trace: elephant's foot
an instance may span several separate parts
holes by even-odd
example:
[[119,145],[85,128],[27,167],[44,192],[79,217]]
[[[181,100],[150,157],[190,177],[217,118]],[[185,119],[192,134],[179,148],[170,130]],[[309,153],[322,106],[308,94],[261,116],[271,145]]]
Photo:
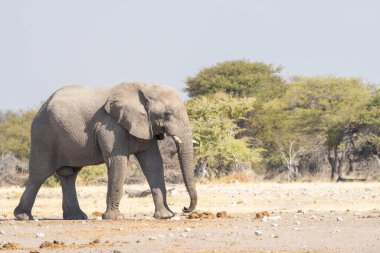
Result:
[[63,213],[63,218],[66,220],[84,220],[88,219],[88,216],[81,210],[76,210],[78,211],[73,211],[67,212],[67,211]]
[[19,210],[17,207],[14,211],[14,215],[17,220],[33,220],[33,217],[30,211],[25,211]]
[[116,210],[109,210],[102,214],[102,219],[108,219],[117,220],[124,219],[124,215],[122,213],[121,214],[119,210],[115,209]]
[[164,209],[160,210],[155,211],[155,212],[153,217],[159,219],[169,219],[176,215],[172,212],[168,210]]

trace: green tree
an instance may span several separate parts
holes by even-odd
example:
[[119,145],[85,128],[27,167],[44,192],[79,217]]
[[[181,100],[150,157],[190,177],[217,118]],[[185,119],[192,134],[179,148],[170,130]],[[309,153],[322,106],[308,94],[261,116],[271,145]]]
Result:
[[279,75],[282,68],[260,62],[252,62],[245,60],[237,60],[235,61],[228,61],[219,63],[213,66],[202,69],[196,76],[187,78],[185,90],[190,97],[194,97],[219,92],[223,92],[239,96],[252,96],[256,97],[258,101],[265,101],[277,97],[282,96],[285,90],[285,83],[281,76]]
[[317,76],[315,77],[295,77],[289,87],[283,99],[287,106],[284,116],[292,120],[285,131],[290,131],[296,134],[306,136],[310,143],[325,140],[328,150],[328,159],[330,163],[332,171],[332,179],[338,174],[340,176],[343,163],[348,149],[347,143],[342,143],[347,126],[358,120],[358,115],[369,102],[371,99],[371,90],[369,86],[363,83],[361,79],[357,78],[346,78],[331,76]]
[[187,101],[186,105],[192,126],[193,134],[193,138],[200,144],[194,148],[198,165],[208,163],[210,168],[216,169],[216,175],[221,175],[230,172],[235,169],[239,170],[243,163],[249,163],[249,165],[260,162],[261,158],[260,149],[250,149],[247,138],[243,138],[237,139],[236,136],[241,130],[237,125],[238,120],[244,118],[246,112],[252,109],[255,103],[255,99],[251,97],[249,98],[236,98],[231,95],[220,92],[219,93],[211,94],[194,98]]
[[15,154],[15,156],[23,161],[27,161],[29,157],[30,145],[30,130],[32,121],[36,114],[36,110],[29,110],[21,113],[8,113],[0,124],[0,153],[11,152]]

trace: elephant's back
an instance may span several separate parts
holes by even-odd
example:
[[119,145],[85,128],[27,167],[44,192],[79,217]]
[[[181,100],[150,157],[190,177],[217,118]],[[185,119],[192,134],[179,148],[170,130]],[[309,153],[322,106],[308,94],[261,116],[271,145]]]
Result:
[[48,114],[48,116],[54,120],[60,121],[65,119],[70,120],[70,119],[78,123],[78,121],[91,119],[94,114],[104,105],[111,91],[112,87],[98,88],[93,88],[76,85],[66,86],[58,90],[48,99],[46,103],[42,109],[41,113]]
[[64,135],[69,138],[77,141],[81,140],[86,141],[87,132],[92,122],[96,120],[94,115],[98,115],[106,101],[113,87],[95,88],[85,87],[77,85],[73,85],[71,86],[66,86],[58,90],[53,94],[49,98],[43,105],[34,120],[32,126],[32,131],[41,131],[41,127],[47,131],[53,131],[55,135]]

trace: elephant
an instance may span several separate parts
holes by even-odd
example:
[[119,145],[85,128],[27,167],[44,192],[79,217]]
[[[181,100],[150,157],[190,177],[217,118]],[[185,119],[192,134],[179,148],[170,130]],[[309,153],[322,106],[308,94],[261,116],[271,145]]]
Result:
[[24,192],[14,212],[15,217],[20,220],[28,220],[33,219],[31,211],[38,192],[44,181],[55,173],[57,174],[62,188],[62,200],[63,218],[71,220],[88,219],[87,215],[80,208],[76,191],[76,179],[81,167],[106,163],[108,178],[106,204],[106,210],[102,215],[102,219],[124,219],[123,215],[119,210],[119,205],[123,192],[123,187],[129,156],[133,154],[137,159],[151,189],[155,210],[153,217],[163,219],[172,218],[174,214],[167,205],[166,192],[162,157],[159,150],[158,141],[170,136],[175,142],[182,174],[186,189],[190,197],[190,206],[183,208],[183,212],[192,212],[197,204],[197,194],[195,185],[193,163],[193,144],[191,127],[186,109],[179,93],[172,87],[156,84],[136,82],[125,82],[120,84],[101,88],[94,88],[79,86],[66,86],[56,91],[41,107],[32,123],[31,130],[31,145],[29,167],[29,175]]

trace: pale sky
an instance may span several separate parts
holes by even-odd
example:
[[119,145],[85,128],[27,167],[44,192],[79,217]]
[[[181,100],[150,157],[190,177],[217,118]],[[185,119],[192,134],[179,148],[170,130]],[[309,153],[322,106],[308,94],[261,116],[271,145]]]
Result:
[[380,84],[380,1],[371,0],[264,0],[193,0],[189,1],[171,0],[100,1],[90,0],[0,0],[0,110],[36,108],[57,89],[68,84],[80,84],[94,87],[119,83],[123,81],[142,81],[168,84],[182,91],[187,77],[195,75],[200,69],[222,61],[244,59],[284,66],[283,76],[332,74],[345,77],[352,76],[362,77],[366,82]]

